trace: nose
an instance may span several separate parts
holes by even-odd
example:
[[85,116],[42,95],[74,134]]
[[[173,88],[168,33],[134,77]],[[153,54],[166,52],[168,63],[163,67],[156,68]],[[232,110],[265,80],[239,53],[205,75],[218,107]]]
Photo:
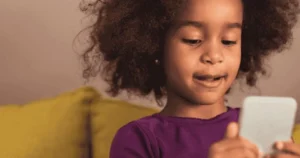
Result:
[[205,49],[203,54],[201,54],[200,61],[205,64],[208,64],[212,65],[216,64],[221,63],[224,61],[224,57],[222,52],[221,47],[217,42],[213,42],[215,43],[211,43],[207,45],[206,49]]

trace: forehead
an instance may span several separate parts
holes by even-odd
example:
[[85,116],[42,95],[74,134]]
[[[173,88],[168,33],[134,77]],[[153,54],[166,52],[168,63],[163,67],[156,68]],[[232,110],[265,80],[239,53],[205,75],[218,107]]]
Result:
[[187,0],[187,2],[178,18],[178,20],[198,21],[206,23],[216,24],[221,23],[229,23],[227,22],[234,23],[241,23],[243,19],[243,5],[241,0]]

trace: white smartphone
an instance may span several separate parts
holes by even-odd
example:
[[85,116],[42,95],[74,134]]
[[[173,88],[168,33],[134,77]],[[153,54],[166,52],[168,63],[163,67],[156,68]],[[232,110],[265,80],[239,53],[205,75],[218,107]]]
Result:
[[247,139],[251,142],[257,145],[261,152],[265,154],[271,154],[276,151],[273,150],[273,146],[276,141],[287,141],[291,140],[292,134],[297,108],[297,103],[295,99],[288,97],[270,97],[254,96],[250,96],[245,99],[240,114],[239,118],[240,130],[240,136],[241,136]]

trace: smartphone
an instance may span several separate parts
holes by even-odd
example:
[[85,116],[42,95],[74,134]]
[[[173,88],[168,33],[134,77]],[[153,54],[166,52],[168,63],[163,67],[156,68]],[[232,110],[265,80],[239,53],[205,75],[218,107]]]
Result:
[[254,96],[250,96],[245,99],[243,105],[241,109],[239,118],[240,130],[240,135],[256,145],[260,149],[262,153],[267,154],[271,154],[276,152],[273,148],[274,143],[277,141],[290,141],[292,137],[292,132],[294,124],[297,108],[297,103],[295,99],[288,97],[276,97]]

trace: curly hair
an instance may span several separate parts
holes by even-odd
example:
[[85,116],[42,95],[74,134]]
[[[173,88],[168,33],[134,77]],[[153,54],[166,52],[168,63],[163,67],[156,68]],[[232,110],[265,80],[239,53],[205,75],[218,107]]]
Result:
[[[110,86],[108,92],[113,96],[118,95],[121,90],[123,90],[144,96],[154,92],[157,101],[165,95],[165,76],[163,68],[156,65],[154,61],[162,57],[165,36],[171,25],[179,10],[186,0],[97,0],[93,2],[87,2],[83,0],[80,6],[83,12],[96,17],[96,21],[91,27],[89,46],[82,56],[84,63],[83,77],[86,79],[97,76],[101,73]],[[248,86],[255,86],[259,75],[265,75],[266,71],[264,61],[266,57],[275,52],[281,52],[291,44],[292,38],[292,29],[297,22],[297,17],[299,5],[298,0],[243,0],[244,6],[244,14],[242,36],[242,57],[238,78],[245,78]]]

